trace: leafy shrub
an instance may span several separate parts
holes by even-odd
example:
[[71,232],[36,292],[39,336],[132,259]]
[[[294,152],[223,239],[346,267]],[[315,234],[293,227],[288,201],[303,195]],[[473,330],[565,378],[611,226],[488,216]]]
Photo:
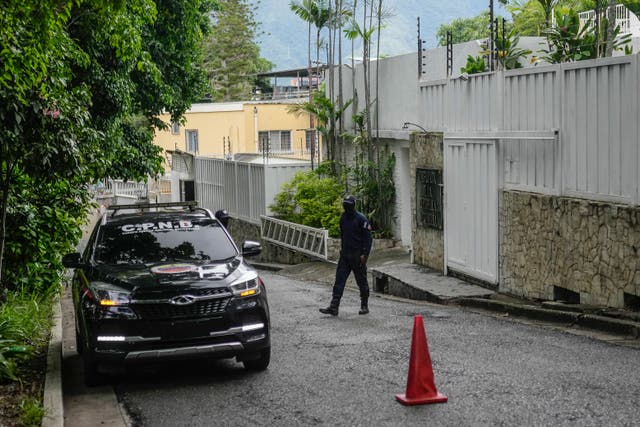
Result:
[[9,379],[14,381],[18,381],[15,370],[16,370],[16,358],[23,357],[30,353],[28,347],[18,345],[15,340],[10,340],[0,338],[0,383]]
[[269,206],[276,216],[285,220],[313,227],[327,229],[332,237],[339,237],[339,219],[342,212],[341,201],[343,194],[343,187],[336,178],[324,175],[324,168],[320,168],[315,171],[303,172],[298,172],[291,181],[283,185],[281,192],[276,195],[274,204]]
[[45,415],[45,408],[41,405],[40,401],[34,398],[30,398],[22,401],[20,405],[22,412],[20,419],[22,425],[26,427],[37,427],[41,426],[43,419]]
[[46,297],[36,296],[31,293],[12,292],[8,294],[6,301],[0,307],[0,381],[17,380],[15,369],[17,360],[32,355],[35,348],[40,347],[46,344],[51,324],[51,308],[52,294]]
[[55,182],[37,182],[23,175],[16,177],[9,203],[7,217],[7,235],[3,266],[3,285],[10,290],[18,291],[23,289],[44,294],[58,289],[66,271],[61,263],[61,255],[73,251],[78,240],[81,236],[81,226],[86,217],[86,210],[89,204],[86,200],[86,195],[81,186],[68,180],[62,180]]
[[468,54],[467,59],[466,66],[461,68],[461,73],[474,74],[485,72],[487,71],[487,66],[483,57],[480,56],[474,57]]

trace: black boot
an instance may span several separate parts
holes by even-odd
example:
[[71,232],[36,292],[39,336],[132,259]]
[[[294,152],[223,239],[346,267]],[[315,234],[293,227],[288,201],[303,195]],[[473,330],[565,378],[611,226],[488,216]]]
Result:
[[359,314],[362,315],[367,314],[369,313],[368,304],[368,298],[362,298],[361,301],[361,307],[359,311]]
[[320,308],[319,311],[324,314],[329,314],[333,316],[337,316],[338,314],[340,301],[338,299],[334,298],[333,298],[330,303],[329,307],[325,308]]

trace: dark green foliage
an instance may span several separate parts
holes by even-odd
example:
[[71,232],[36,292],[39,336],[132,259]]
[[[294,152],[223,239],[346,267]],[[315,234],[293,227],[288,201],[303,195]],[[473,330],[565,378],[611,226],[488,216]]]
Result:
[[291,181],[283,185],[281,192],[276,195],[274,204],[270,207],[276,216],[287,221],[293,222],[313,227],[328,229],[331,237],[339,237],[339,219],[342,212],[341,203],[344,187],[336,178],[326,174],[328,167],[320,167],[313,171],[297,173]]
[[372,226],[375,238],[386,238],[391,236],[391,228],[394,221],[395,207],[395,187],[393,179],[393,173],[395,166],[395,155],[386,149],[378,149],[379,155],[378,161],[372,162],[362,159],[348,169],[348,181],[346,185],[350,187],[349,191],[357,198],[357,208],[367,216]]
[[3,299],[3,303],[0,307],[0,382],[11,380],[15,381],[19,379],[16,370],[18,361],[31,355],[36,349],[46,344],[51,323],[51,301],[50,294],[45,296],[34,296],[27,292],[11,292]]
[[18,174],[14,182],[7,222],[7,245],[5,253],[5,277],[7,288],[12,290],[29,289],[39,294],[46,294],[52,291],[57,291],[60,283],[63,279],[65,270],[61,263],[61,255],[73,251],[75,244],[81,236],[81,227],[89,206],[86,192],[80,183],[63,179],[47,181],[35,180],[24,174]]
[[209,12],[214,5],[213,0],[139,0],[106,2],[95,0],[38,0],[27,3],[9,0],[0,7],[0,37],[2,41],[0,83],[0,288],[18,289],[27,285],[37,293],[58,286],[63,269],[59,262],[61,254],[72,249],[79,236],[79,227],[88,207],[88,184],[107,177],[135,180],[142,180],[161,171],[160,149],[153,144],[154,129],[166,127],[157,117],[167,110],[176,121],[193,101],[201,98],[207,79],[201,67],[201,41],[209,26]]
[[214,101],[235,101],[251,99],[253,91],[258,85],[265,89],[265,82],[258,79],[256,74],[270,70],[274,65],[260,56],[260,49],[255,41],[258,25],[255,18],[252,6],[245,0],[220,0],[218,9],[215,15],[210,34],[204,43],[204,66],[209,78],[209,97]]
[[520,61],[533,52],[531,50],[523,49],[518,47],[520,37],[513,31],[503,38],[501,33],[496,40],[497,59],[500,66],[503,69],[509,70],[522,68],[523,66]]
[[[549,49],[543,50],[544,54],[542,58],[551,63],[558,63],[576,61],[598,58],[606,55],[608,22],[605,18],[601,23],[600,30],[596,33],[594,25],[589,21],[581,27],[578,13],[571,9],[559,8],[555,11],[556,26],[547,31],[547,37],[549,41]],[[623,50],[630,40],[630,34],[619,38],[620,27],[616,26],[612,33],[612,50]]]
[[486,63],[484,57],[480,56],[474,57],[471,55],[467,55],[467,62],[465,67],[461,67],[461,73],[474,74],[480,73],[488,71]]
[[[436,36],[439,45],[443,46],[446,45],[446,35],[449,30],[452,34],[453,44],[476,40],[485,39],[490,36],[489,24],[490,20],[489,12],[484,12],[477,16],[469,18],[459,18],[455,19],[448,24],[444,24],[440,25],[437,31]],[[496,16],[499,22],[503,21],[501,17]]]

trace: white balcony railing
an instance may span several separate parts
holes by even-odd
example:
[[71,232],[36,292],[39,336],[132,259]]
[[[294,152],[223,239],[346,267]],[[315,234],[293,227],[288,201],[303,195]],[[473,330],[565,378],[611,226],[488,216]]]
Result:
[[[640,19],[627,8],[623,5],[620,4],[616,6],[616,25],[619,25],[621,30],[620,35],[630,34],[634,37],[640,36]],[[580,12],[579,15],[581,25],[586,25],[591,19],[592,23],[596,15],[595,10]],[[600,10],[600,16],[602,16],[606,13],[606,9]]]

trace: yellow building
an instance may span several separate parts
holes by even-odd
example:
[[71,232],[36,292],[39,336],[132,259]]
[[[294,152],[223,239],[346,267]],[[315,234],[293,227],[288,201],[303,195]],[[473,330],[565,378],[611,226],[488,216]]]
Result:
[[[264,155],[267,149],[269,156],[290,157],[301,159],[310,159],[311,143],[314,139],[315,131],[310,130],[310,116],[305,114],[298,117],[286,111],[289,106],[300,101],[290,100],[288,101],[254,101],[227,103],[211,103],[193,104],[190,110],[185,113],[185,124],[171,123],[168,115],[161,116],[162,120],[170,125],[170,129],[156,132],[155,142],[165,150],[180,150],[203,156],[223,157],[231,159],[238,153],[259,153]],[[314,152],[319,153],[317,147]]]

